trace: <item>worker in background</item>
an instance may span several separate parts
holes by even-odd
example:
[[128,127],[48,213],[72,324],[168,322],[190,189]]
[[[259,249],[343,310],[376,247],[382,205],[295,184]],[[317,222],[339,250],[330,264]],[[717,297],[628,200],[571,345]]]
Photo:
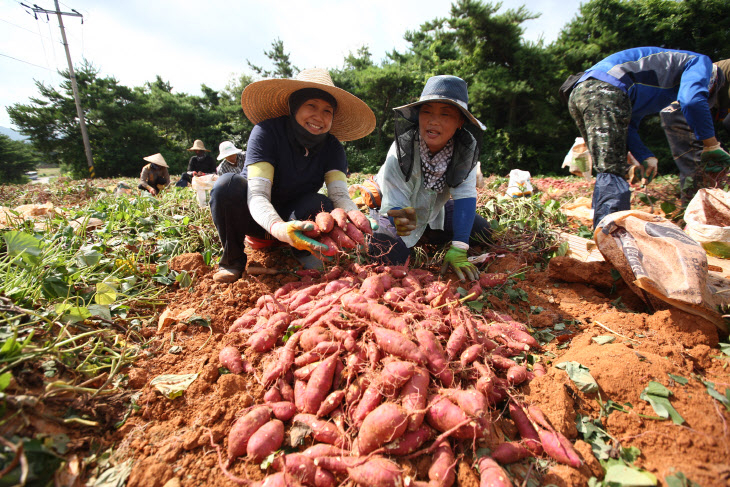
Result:
[[[675,162],[679,170],[681,199],[683,205],[687,205],[699,189],[705,186],[707,176],[717,173],[726,167],[715,163],[711,160],[702,162],[703,145],[687,122],[678,101],[674,101],[660,112],[661,124],[664,130]],[[724,86],[719,86],[708,100],[709,105],[716,120],[722,123],[726,130],[730,133],[730,83],[727,78],[730,73],[730,58],[715,63],[719,71],[723,73],[725,81]]]
[[205,148],[203,141],[198,139],[194,141],[193,146],[187,150],[196,153],[190,159],[188,163],[187,172],[182,175],[176,186],[181,187],[185,187],[192,182],[192,177],[197,177],[209,174],[214,174],[216,171],[216,165],[215,161],[209,153],[210,151]]
[[730,165],[730,154],[723,150],[716,138],[708,101],[725,81],[725,75],[707,56],[693,52],[652,47],[639,47],[612,54],[587,70],[574,85],[568,103],[570,112],[585,140],[598,173],[593,193],[594,229],[598,226],[602,218],[611,213],[630,209],[630,189],[626,178],[629,168],[625,158],[629,150],[646,169],[646,178],[653,178],[657,173],[657,159],[641,140],[638,133],[639,125],[645,116],[658,113],[675,100],[679,101],[684,118],[702,144],[701,161]]
[[159,153],[142,158],[150,163],[145,165],[141,171],[139,189],[148,191],[153,195],[157,195],[159,192],[170,184],[170,177],[167,164],[162,155]]
[[217,158],[221,163],[216,167],[216,172],[219,176],[228,173],[232,173],[239,174],[243,169],[245,161],[245,151],[236,147],[231,141],[225,141],[220,143],[219,148],[219,154]]

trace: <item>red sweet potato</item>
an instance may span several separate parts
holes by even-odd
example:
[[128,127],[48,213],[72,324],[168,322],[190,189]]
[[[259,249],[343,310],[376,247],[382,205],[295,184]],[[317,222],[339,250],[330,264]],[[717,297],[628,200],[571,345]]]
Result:
[[532,452],[524,446],[516,442],[506,442],[500,444],[493,450],[491,455],[494,460],[501,464],[506,464],[515,463],[529,457],[534,456]]
[[254,462],[259,463],[272,453],[280,448],[283,442],[284,436],[284,425],[282,421],[275,419],[263,425],[251,436],[247,444],[247,454]]
[[244,366],[241,354],[237,348],[232,346],[226,346],[219,353],[219,362],[233,374],[238,374],[244,371]]
[[366,455],[383,445],[390,442],[399,437],[405,432],[408,424],[408,414],[402,407],[396,404],[386,402],[368,414],[359,430],[355,448],[359,455]]
[[328,395],[322,402],[316,414],[317,417],[322,417],[327,415],[339,406],[343,400],[345,396],[345,390],[337,390]]
[[460,389],[440,389],[439,394],[448,399],[456,403],[467,416],[478,418],[484,417],[487,411],[487,401],[485,396],[477,390],[473,389],[468,389],[464,390]]
[[340,250],[335,241],[328,234],[324,234],[319,237],[318,241],[323,244],[328,248],[321,250],[321,253],[326,256],[333,256]]
[[286,472],[278,472],[266,477],[262,480],[246,484],[252,487],[303,487],[303,484],[298,481],[294,476]]
[[273,415],[278,419],[282,421],[287,421],[291,419],[297,412],[295,404],[293,402],[285,401],[279,401],[267,404],[272,408]]
[[481,344],[475,344],[468,347],[461,353],[460,361],[462,368],[465,368],[479,358],[482,352],[483,348]]
[[378,381],[369,385],[363,394],[357,406],[350,415],[353,423],[356,427],[360,427],[366,416],[376,408],[380,403],[383,397]]
[[456,479],[455,470],[456,461],[451,447],[448,441],[443,440],[438,446],[434,452],[431,466],[428,471],[429,481],[436,483],[441,487],[451,487],[454,483]]
[[409,413],[409,423],[407,429],[409,431],[416,431],[421,425],[425,415],[425,409],[428,398],[428,390],[430,379],[428,372],[424,369],[420,367],[416,367],[414,374],[403,386],[400,392],[401,404]]
[[[257,321],[259,317],[255,314],[250,314],[246,313],[235,320],[229,328],[227,333],[235,333],[251,328]],[[254,308],[251,309],[258,311]]]
[[526,448],[530,450],[533,454],[538,455],[542,454],[543,450],[537,430],[535,428],[528,418],[526,413],[522,407],[514,402],[509,402],[509,410],[510,416],[515,424]]
[[432,331],[423,326],[422,321],[415,333],[420,348],[426,357],[427,361],[427,366],[430,372],[440,379],[443,384],[447,387],[451,386],[453,382],[453,373],[448,367],[448,363],[445,352],[441,344]]
[[464,347],[468,338],[468,331],[464,325],[458,325],[451,334],[446,345],[446,354],[449,360],[454,360]]
[[317,443],[308,448],[301,453],[310,458],[314,459],[322,457],[335,456],[345,456],[349,455],[349,451],[343,449],[330,444],[322,443]]
[[385,396],[391,396],[413,377],[417,369],[416,365],[411,362],[405,361],[390,361],[382,368],[380,379],[382,386],[382,391]]
[[269,385],[276,381],[289,371],[295,359],[296,351],[302,331],[296,331],[287,341],[284,347],[280,347],[278,350],[278,356],[276,360],[270,361],[264,372],[263,381],[265,385]]
[[582,465],[582,461],[580,457],[574,449],[572,444],[561,432],[557,431],[545,417],[540,409],[536,406],[528,406],[527,411],[529,417],[534,427],[536,428],[545,453],[556,461],[578,468]]
[[348,218],[354,225],[358,229],[365,234],[372,235],[372,230],[370,222],[364,214],[358,210],[350,210],[347,214]]
[[289,313],[283,312],[278,312],[269,319],[265,329],[253,334],[247,343],[254,351],[261,353],[273,349],[276,343],[284,334],[288,327],[291,320]]
[[315,221],[320,232],[323,233],[327,233],[331,231],[334,226],[335,222],[331,214],[327,212],[320,212],[315,217]]
[[427,441],[431,434],[431,431],[429,427],[425,425],[421,425],[415,431],[407,431],[399,437],[383,446],[384,452],[389,455],[406,455],[415,451],[423,445]]
[[380,363],[381,355],[380,349],[378,347],[375,343],[371,341],[367,341],[366,346],[367,355],[371,368],[375,369],[378,365]]
[[309,351],[301,355],[295,359],[295,366],[303,366],[309,363],[322,359],[322,358],[336,353],[341,349],[342,345],[339,341],[322,341]]
[[265,393],[263,398],[265,403],[269,403],[281,401],[282,397],[279,388],[276,386],[272,387]]
[[346,279],[336,279],[338,280],[333,280],[329,282],[325,288],[324,293],[327,294],[331,294],[344,289],[348,289],[354,287],[354,283],[350,280]]
[[542,363],[535,363],[533,366],[533,372],[536,377],[538,377],[543,376],[547,374],[547,371],[545,367]]
[[311,350],[321,342],[328,341],[332,339],[331,333],[325,328],[321,326],[313,326],[303,330],[301,335],[299,344],[302,350],[306,352]]
[[280,378],[277,382],[278,388],[280,392],[282,399],[286,401],[293,402],[294,400],[294,393],[291,384],[286,381]]
[[321,231],[315,221],[305,220],[304,223],[311,223],[312,225],[312,230],[303,231],[302,233],[307,237],[315,239],[320,236],[321,232]]
[[271,407],[261,405],[254,408],[237,420],[232,427],[228,437],[228,458],[233,459],[243,455],[247,450],[248,443],[251,437],[256,431],[270,420],[271,412]]
[[318,410],[322,402],[328,394],[332,385],[332,382],[338,357],[335,353],[322,361],[320,365],[314,370],[307,384],[302,400],[303,408],[303,412],[308,413],[315,414]]
[[357,294],[347,294],[341,297],[342,306],[347,311],[354,314],[359,317],[367,319],[387,328],[402,333],[408,333],[408,326],[404,318],[395,313],[386,307],[373,301],[369,301],[361,295]]
[[313,459],[300,453],[290,453],[276,458],[272,464],[273,468],[278,471],[285,471],[306,485],[315,486],[315,481],[317,468]]
[[518,385],[524,382],[527,378],[528,371],[525,366],[521,365],[516,365],[511,367],[507,370],[506,377],[510,385]]
[[321,363],[321,361],[315,361],[297,368],[294,372],[294,376],[297,380],[302,381],[308,381],[311,376],[313,372]]
[[357,485],[367,487],[402,487],[404,483],[403,475],[397,464],[385,458],[376,456],[357,466],[347,468],[348,475]]
[[480,473],[480,487],[513,487],[513,485],[505,471],[490,457],[485,456],[478,459],[478,465]]
[[348,218],[347,213],[344,209],[340,208],[334,208],[330,213],[335,222],[337,226],[344,230],[349,219]]
[[451,434],[452,437],[462,439],[472,439],[480,437],[484,435],[484,430],[480,424],[475,420],[469,421],[469,417],[456,405],[442,396],[438,395],[434,395],[429,400],[429,405],[426,417],[429,424],[439,431],[445,432],[461,424],[464,424]]
[[300,413],[294,416],[293,421],[295,423],[299,423],[308,427],[312,432],[313,438],[317,441],[334,445],[342,448],[347,442],[346,438],[342,432],[333,424],[323,420],[319,420],[315,415],[311,414]]
[[382,297],[385,291],[380,275],[374,275],[365,279],[362,283],[360,287],[360,292],[365,298],[372,299],[378,299]]
[[294,384],[294,388],[295,406],[298,411],[304,411],[304,404],[303,400],[305,392],[307,385],[306,381],[297,379]]
[[343,229],[337,225],[326,235],[333,240],[339,249],[353,249],[357,247],[357,243],[348,236]]
[[365,240],[364,233],[356,226],[351,222],[347,222],[346,227],[344,230],[348,237],[352,239],[356,244],[361,245],[365,245]]
[[426,357],[416,344],[401,333],[383,327],[371,326],[375,339],[379,347],[385,352],[400,358],[411,361],[422,366],[427,362]]
[[508,280],[508,275],[504,273],[481,273],[479,280],[480,285],[485,288],[490,288],[502,285]]

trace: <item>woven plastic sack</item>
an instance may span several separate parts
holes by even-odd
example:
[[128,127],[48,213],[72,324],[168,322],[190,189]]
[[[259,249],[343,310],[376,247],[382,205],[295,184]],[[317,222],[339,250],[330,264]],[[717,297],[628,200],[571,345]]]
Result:
[[592,160],[586,144],[582,137],[577,137],[573,145],[565,157],[561,167],[568,167],[571,174],[588,179],[592,178]]
[[208,206],[210,201],[210,192],[213,188],[215,182],[218,178],[218,174],[205,174],[207,175],[193,177],[191,185],[192,189],[195,191],[196,197],[199,207],[203,208]]
[[509,174],[509,182],[506,191],[506,195],[515,198],[523,196],[531,196],[533,191],[530,179],[531,176],[529,171],[527,171],[516,169],[512,169]]
[[726,293],[709,279],[707,256],[702,246],[691,238],[672,222],[660,216],[634,210],[611,213],[602,219],[594,234],[598,249],[607,261],[615,267],[629,287],[654,310],[665,309],[670,305],[711,321],[727,334],[727,327],[718,310],[729,299]]
[[701,244],[708,254],[725,259],[730,258],[730,197],[727,192],[717,188],[703,189],[699,190],[690,202],[685,212],[684,219],[686,223],[685,232],[692,238]]

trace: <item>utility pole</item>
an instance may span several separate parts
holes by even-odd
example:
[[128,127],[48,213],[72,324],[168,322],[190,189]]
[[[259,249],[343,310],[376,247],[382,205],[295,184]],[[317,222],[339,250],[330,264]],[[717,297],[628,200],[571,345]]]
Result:
[[20,3],[25,7],[30,9],[35,13],[56,14],[58,17],[60,29],[69,69],[69,73],[78,117],[79,119],[81,133],[90,174],[91,179],[95,177],[95,172],[89,139],[86,126],[84,114],[81,106],[76,77],[74,71],[63,23],[62,16],[65,15],[77,17],[81,17],[83,22],[83,16],[74,9],[70,12],[61,12],[58,0],[54,0],[55,6],[54,11],[44,9],[34,4],[33,7]]

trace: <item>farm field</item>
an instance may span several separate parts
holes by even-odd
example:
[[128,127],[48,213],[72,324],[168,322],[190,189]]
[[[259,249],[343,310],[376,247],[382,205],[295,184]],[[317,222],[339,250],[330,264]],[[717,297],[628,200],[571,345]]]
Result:
[[[730,348],[727,337],[711,322],[675,308],[651,312],[605,262],[581,262],[565,257],[558,232],[590,236],[589,223],[564,215],[559,206],[591,195],[591,182],[577,178],[532,177],[535,193],[531,198],[503,199],[507,179],[490,177],[479,194],[478,211],[493,222],[493,241],[473,250],[472,254],[492,253],[479,267],[484,278],[479,289],[439,272],[441,249],[431,246],[413,255],[408,269],[378,269],[356,255],[341,256],[320,275],[294,272],[299,264],[286,249],[249,250],[249,268],[266,268],[272,273],[248,274],[234,284],[216,284],[211,277],[221,249],[208,210],[197,206],[190,189],[174,189],[155,199],[138,193],[132,180],[55,180],[49,185],[0,186],[3,206],[38,205],[34,218],[6,218],[0,244],[0,383],[3,409],[0,485],[13,485],[24,479],[28,485],[231,486],[261,481],[281,467],[282,458],[324,442],[364,452],[359,465],[332,466],[322,485],[422,485],[440,474],[462,486],[480,486],[479,462],[512,444],[533,447],[514,409],[529,411],[545,453],[532,452],[515,463],[498,462],[513,485],[601,486],[616,485],[718,486],[730,484]],[[307,383],[306,366],[326,357],[307,355],[317,342],[335,343],[327,355],[337,359],[323,392],[340,391],[341,406],[320,416],[332,436],[320,434],[326,427],[308,422],[311,405],[296,403],[297,416],[282,414],[284,445],[254,462],[245,452],[229,460],[232,427],[240,417],[260,405],[287,402],[297,380]],[[447,349],[458,327],[471,328],[444,368],[438,369],[428,360],[410,368],[409,377],[395,386],[382,378],[403,358],[378,335],[397,320],[404,336],[423,347],[426,329]],[[385,321],[360,308],[354,295],[365,295],[366,277],[388,274],[391,288],[422,287],[419,304],[410,308],[382,291],[366,303],[386,307],[391,319]],[[680,222],[675,178],[667,177],[634,192],[633,207],[663,214]],[[373,440],[374,420],[357,417],[370,385],[379,402],[402,414]],[[252,332],[284,309],[288,320],[280,339],[256,352],[250,340]],[[482,392],[488,405],[470,416],[452,394],[459,389]],[[435,412],[451,397],[469,421],[445,424]],[[428,386],[425,409],[402,392],[420,375]],[[221,363],[220,352],[230,346],[242,353],[242,372]],[[395,449],[406,429],[421,442],[405,453]],[[289,372],[274,373],[288,350],[295,352]],[[569,440],[570,445],[548,446],[556,431]],[[316,294],[335,280],[352,287]],[[523,326],[529,335],[520,341],[505,334]],[[292,295],[310,288],[311,302]],[[321,327],[317,340],[303,331]],[[425,420],[409,429],[418,411]],[[391,472],[385,481],[366,476]]]

